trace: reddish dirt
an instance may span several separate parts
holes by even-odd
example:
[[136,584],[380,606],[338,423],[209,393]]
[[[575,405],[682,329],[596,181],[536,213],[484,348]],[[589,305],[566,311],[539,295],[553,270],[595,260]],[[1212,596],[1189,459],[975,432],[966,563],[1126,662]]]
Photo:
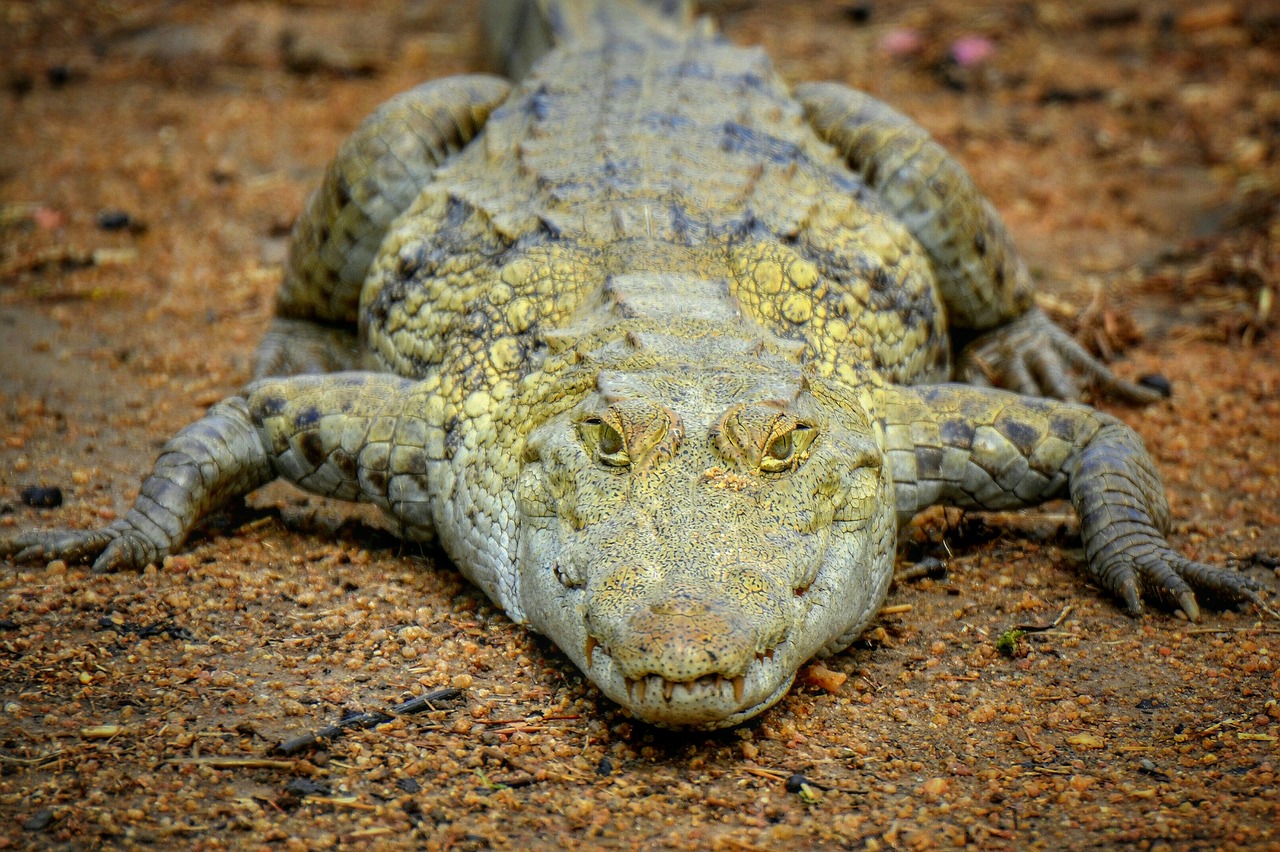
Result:
[[[1280,623],[1248,608],[1210,613],[1196,626],[1162,612],[1132,620],[1083,578],[1074,527],[1063,505],[982,523],[935,511],[908,533],[905,556],[944,555],[946,576],[898,584],[877,628],[848,652],[809,669],[779,706],[743,727],[711,735],[674,735],[627,720],[548,643],[511,624],[434,551],[402,546],[347,510],[275,485],[252,499],[257,512],[216,523],[160,568],[104,578],[77,566],[0,566],[0,846],[378,847],[857,848],[997,847],[1280,848]],[[269,316],[289,226],[340,140],[381,100],[424,79],[476,69],[481,43],[469,3],[90,3],[0,2],[0,340],[0,529],[102,524],[125,510],[160,443],[246,380],[249,355]],[[964,162],[1001,210],[1042,284],[1045,306],[1131,376],[1160,372],[1173,383],[1173,399],[1144,409],[1109,406],[1147,439],[1171,493],[1176,548],[1217,565],[1232,560],[1272,587],[1280,540],[1280,356],[1273,295],[1280,280],[1280,15],[1271,4],[1219,3],[961,3],[720,3],[718,16],[732,40],[763,44],[788,79],[836,78],[873,92],[922,122]],[[286,759],[269,753],[277,741],[450,684],[461,697]],[[1059,626],[1025,636],[1008,658],[995,641],[1016,624],[1050,624],[1070,606]],[[22,488],[59,485],[66,501],[56,510],[24,506]],[[124,210],[134,226],[104,231],[99,215]]]

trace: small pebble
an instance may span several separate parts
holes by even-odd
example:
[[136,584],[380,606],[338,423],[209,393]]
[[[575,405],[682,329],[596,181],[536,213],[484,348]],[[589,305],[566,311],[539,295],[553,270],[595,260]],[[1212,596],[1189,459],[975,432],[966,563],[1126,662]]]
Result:
[[922,794],[928,797],[938,797],[944,795],[948,790],[950,786],[948,779],[941,777],[933,777],[924,782],[921,788]]
[[802,672],[804,681],[829,693],[836,693],[848,678],[847,674],[829,669],[820,662],[815,662],[808,665]]
[[117,231],[129,229],[134,226],[134,221],[127,211],[115,209],[108,209],[100,212],[97,217],[97,227],[105,231]]
[[331,794],[331,787],[325,783],[311,778],[293,778],[285,785],[285,792],[298,797],[302,797],[314,795],[327,796]]
[[30,832],[42,831],[54,824],[57,820],[56,815],[52,809],[45,808],[38,811],[22,823],[23,830]]
[[1150,388],[1159,392],[1166,398],[1170,397],[1172,393],[1172,385],[1169,379],[1161,374],[1148,374],[1141,376],[1138,380],[1138,384],[1142,386]]
[[45,231],[58,229],[65,224],[65,216],[61,211],[45,206],[41,206],[32,214],[32,218],[35,222],[38,228]]
[[873,9],[872,4],[868,2],[859,2],[850,4],[844,8],[844,16],[851,22],[858,25],[866,24],[871,18]]

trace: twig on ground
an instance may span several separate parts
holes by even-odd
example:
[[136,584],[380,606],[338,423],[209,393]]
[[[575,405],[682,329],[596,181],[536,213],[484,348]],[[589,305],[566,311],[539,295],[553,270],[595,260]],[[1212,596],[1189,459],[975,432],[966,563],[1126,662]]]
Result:
[[218,769],[249,768],[258,769],[278,769],[296,771],[301,768],[298,761],[251,757],[210,756],[211,757],[177,758],[167,760],[166,763],[174,765],[186,765],[205,766]]
[[433,691],[393,706],[386,712],[375,711],[351,715],[312,733],[303,734],[280,742],[272,751],[276,754],[290,756],[314,747],[324,741],[332,740],[351,728],[368,729],[387,722],[398,716],[414,714],[435,709],[435,703],[454,699],[461,694],[461,690],[453,687]]
[[1073,606],[1067,605],[1059,614],[1053,622],[1047,625],[1032,625],[1026,624],[1016,625],[1014,629],[1025,633],[1042,632],[1051,630],[1058,627],[1067,617],[1073,610]]

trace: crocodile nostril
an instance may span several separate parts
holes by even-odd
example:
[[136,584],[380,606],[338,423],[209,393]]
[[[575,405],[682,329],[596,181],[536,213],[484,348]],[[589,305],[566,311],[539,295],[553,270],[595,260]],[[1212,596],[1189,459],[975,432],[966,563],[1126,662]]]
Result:
[[633,678],[656,674],[669,681],[688,682],[709,675],[718,675],[730,678],[742,675],[755,657],[758,635],[757,627],[744,614],[720,611],[705,604],[685,605],[681,602],[668,600],[643,607],[627,618],[616,635],[609,640],[610,652],[624,675]]

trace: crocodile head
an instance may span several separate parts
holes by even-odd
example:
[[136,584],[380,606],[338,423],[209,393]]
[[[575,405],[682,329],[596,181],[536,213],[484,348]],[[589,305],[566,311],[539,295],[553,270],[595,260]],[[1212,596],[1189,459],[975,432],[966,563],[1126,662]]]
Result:
[[662,726],[710,729],[736,724],[768,708],[785,694],[801,665],[816,653],[837,651],[854,639],[882,602],[891,576],[895,528],[890,480],[871,422],[858,404],[796,366],[760,360],[736,370],[658,369],[630,372],[600,370],[594,388],[575,405],[535,428],[527,438],[518,490],[520,594],[529,624],[555,641],[603,692],[639,719]]

